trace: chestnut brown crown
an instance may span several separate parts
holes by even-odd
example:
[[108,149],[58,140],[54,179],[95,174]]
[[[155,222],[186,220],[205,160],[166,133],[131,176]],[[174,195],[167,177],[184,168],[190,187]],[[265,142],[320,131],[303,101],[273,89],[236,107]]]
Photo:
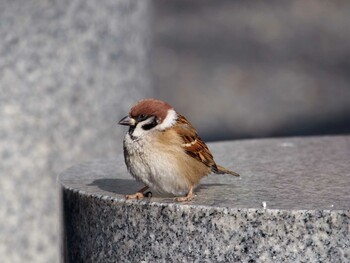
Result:
[[147,116],[154,116],[161,122],[165,119],[168,113],[168,110],[174,108],[167,103],[163,101],[151,98],[152,99],[144,99],[140,101],[134,106],[130,109],[129,115],[130,117],[135,118],[142,115]]

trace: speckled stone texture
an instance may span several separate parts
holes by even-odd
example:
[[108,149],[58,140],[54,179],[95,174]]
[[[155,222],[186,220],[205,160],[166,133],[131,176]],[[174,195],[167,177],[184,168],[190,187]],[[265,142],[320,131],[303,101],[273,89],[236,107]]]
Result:
[[124,194],[132,193],[142,186],[128,175],[121,155],[114,159],[100,159],[74,166],[62,173],[59,177],[63,195],[65,258],[67,262],[350,262],[350,197],[349,193],[350,177],[350,136],[342,137],[320,137],[269,139],[212,143],[208,145],[219,163],[233,169],[241,174],[241,179],[227,175],[212,175],[204,179],[198,188],[196,200],[185,203],[177,203],[168,197],[154,197],[140,201],[123,199]]
[[141,0],[82,0],[61,0],[57,1],[45,0],[1,0],[0,5],[0,155],[0,261],[14,263],[21,262],[59,262],[59,257],[58,200],[55,179],[64,168],[83,161],[98,157],[107,157],[113,155],[122,141],[123,131],[115,125],[135,101],[152,93],[148,61],[150,45],[150,16],[149,1]]

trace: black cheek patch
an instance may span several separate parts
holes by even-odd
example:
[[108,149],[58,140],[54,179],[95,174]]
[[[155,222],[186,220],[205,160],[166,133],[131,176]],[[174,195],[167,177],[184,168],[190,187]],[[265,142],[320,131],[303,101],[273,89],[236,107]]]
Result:
[[152,122],[148,124],[143,125],[142,128],[144,130],[149,130],[155,127],[158,123],[155,117]]

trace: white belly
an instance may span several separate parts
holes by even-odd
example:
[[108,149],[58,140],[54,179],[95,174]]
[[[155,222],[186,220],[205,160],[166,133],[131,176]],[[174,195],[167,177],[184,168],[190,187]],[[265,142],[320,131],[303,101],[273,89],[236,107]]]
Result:
[[178,161],[175,156],[175,155],[170,152],[157,150],[155,149],[159,147],[153,147],[152,142],[144,139],[143,140],[133,141],[127,133],[124,142],[124,152],[126,165],[132,176],[141,181],[148,186],[154,191],[161,193],[167,193],[175,195],[182,195],[187,193],[189,189],[189,183],[176,167],[178,165]]

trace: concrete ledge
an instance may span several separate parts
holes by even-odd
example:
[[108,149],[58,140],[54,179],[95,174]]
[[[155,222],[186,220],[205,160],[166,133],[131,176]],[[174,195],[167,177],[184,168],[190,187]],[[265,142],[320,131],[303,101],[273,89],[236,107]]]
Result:
[[350,260],[350,197],[349,193],[350,177],[350,137],[326,137],[269,139],[214,143],[209,145],[218,163],[233,168],[242,174],[241,180],[227,175],[212,175],[204,179],[197,191],[198,196],[194,201],[187,203],[174,203],[171,198],[153,198],[142,201],[124,200],[123,195],[137,190],[141,185],[133,180],[127,173],[121,156],[114,160],[96,160],[75,166],[62,173],[59,177],[63,194],[65,258],[67,262],[204,262],[305,262],[346,262]]

